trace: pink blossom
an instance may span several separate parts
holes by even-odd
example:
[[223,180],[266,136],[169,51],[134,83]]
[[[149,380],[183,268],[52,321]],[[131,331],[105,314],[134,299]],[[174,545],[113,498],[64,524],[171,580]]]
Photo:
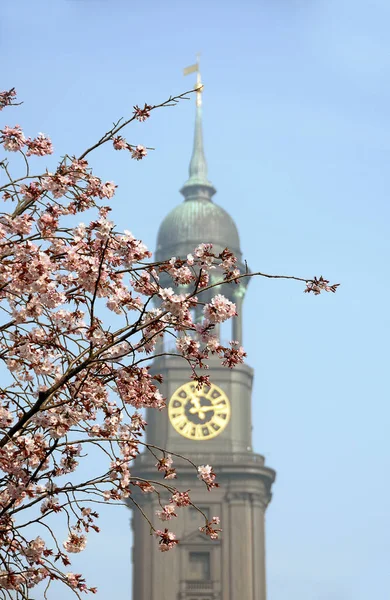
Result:
[[53,174],[48,172],[47,175],[41,179],[41,185],[43,190],[46,190],[52,193],[54,198],[59,198],[64,195],[72,184],[72,178],[67,174],[62,174],[60,172]]
[[199,530],[203,533],[204,533],[211,538],[209,539],[215,540],[219,538],[219,534],[222,530],[223,529],[215,528],[215,524],[216,525],[220,523],[220,521],[219,517],[214,516],[212,519],[203,526],[199,527]]
[[314,276],[313,280],[308,280],[306,283],[307,288],[303,291],[307,293],[311,292],[315,295],[319,295],[322,291],[331,292],[335,293],[340,284],[329,285],[329,281],[320,276],[318,279]]
[[59,503],[59,498],[55,496],[49,496],[47,499],[42,502],[40,509],[42,514],[44,514],[50,511],[57,512],[61,511],[61,507]]
[[177,477],[175,469],[172,467],[173,461],[171,455],[168,454],[159,460],[156,464],[157,470],[164,473],[164,479],[173,479]]
[[205,306],[203,311],[206,317],[210,322],[215,323],[220,323],[232,317],[237,315],[236,310],[236,305],[220,294],[219,294],[212,298],[210,303]]
[[168,504],[163,507],[162,510],[158,510],[157,509],[156,514],[161,521],[166,521],[172,519],[173,517],[177,517],[177,515],[175,512],[175,506],[172,504]]
[[196,340],[190,336],[186,335],[176,339],[176,346],[179,353],[185,356],[197,356],[200,348],[200,343]]
[[235,277],[240,277],[240,270],[236,267],[237,259],[233,253],[227,248],[225,248],[222,253],[219,254],[220,263],[219,267],[224,270],[225,274],[225,280],[230,280]]
[[169,468],[172,466],[173,462],[172,456],[169,454],[167,454],[167,455],[160,459],[158,463],[154,466],[158,467],[158,470],[164,470],[165,468]]
[[33,540],[29,543],[27,547],[24,551],[25,556],[26,556],[29,563],[31,564],[40,562],[42,554],[45,548],[45,543],[42,538],[38,537]]
[[28,148],[26,155],[29,156],[34,155],[41,156],[48,155],[53,153],[53,146],[51,141],[44,133],[39,133],[37,137],[32,140],[30,138],[26,140],[26,144]]
[[204,479],[209,477],[212,471],[212,467],[209,465],[203,465],[198,467],[198,478],[204,480]]
[[197,259],[199,266],[209,268],[213,267],[214,261],[214,256],[212,252],[212,247],[213,247],[211,243],[203,243],[195,248],[194,253],[196,259]]
[[137,145],[134,149],[131,150],[132,156],[132,158],[136,160],[140,160],[144,158],[147,154],[147,151],[145,147],[141,145]]
[[194,253],[197,258],[204,258],[205,256],[209,256],[211,253],[212,248],[212,244],[210,243],[202,243],[196,247]]
[[[167,310],[175,317],[186,325],[186,328],[192,326],[192,319],[189,310],[190,305],[188,297],[184,294],[175,294],[172,288],[164,288],[159,291],[160,298],[163,300],[162,305],[163,310]],[[191,301],[196,303],[196,299],[191,299]]]
[[3,144],[5,150],[9,151],[14,152],[21,150],[26,143],[26,139],[20,126],[16,125],[12,128],[6,125],[3,130],[0,130],[0,134],[4,137],[0,140]]
[[0,406],[0,427],[2,428],[6,428],[11,426],[13,422],[13,417],[10,411],[5,409],[4,407]]
[[65,576],[68,585],[72,588],[86,593],[89,592],[96,594],[98,589],[94,587],[87,587],[84,579],[81,574],[77,574],[69,572]]
[[171,499],[171,503],[172,503],[179,507],[183,507],[191,505],[191,501],[188,492],[181,492],[177,491],[172,495]]
[[138,105],[134,106],[134,115],[137,120],[141,122],[142,122],[149,118],[150,116],[150,111],[152,108],[151,106],[145,103],[143,108],[141,109]]
[[31,182],[30,184],[26,185],[21,185],[20,188],[20,193],[23,194],[23,200],[27,202],[34,202],[41,196],[43,191],[41,187],[39,186],[37,182]]
[[152,378],[147,369],[138,369],[124,368],[117,371],[116,376],[116,385],[121,398],[125,404],[130,404],[137,408],[148,407],[162,409],[165,405],[165,400],[161,393],[152,381]]
[[32,216],[28,214],[23,215],[14,217],[13,218],[7,215],[1,217],[1,223],[10,233],[20,235],[30,234],[33,222],[34,221]]
[[221,345],[219,338],[213,335],[208,335],[204,341],[207,341],[206,346],[207,348],[212,354],[217,353],[223,351],[223,347]]
[[170,267],[167,267],[167,272],[169,273],[176,284],[188,285],[191,281],[195,281],[196,277],[189,267],[189,266],[184,263],[184,261],[180,260],[175,257],[173,257],[169,262]]
[[128,147],[128,145],[125,139],[120,136],[113,138],[113,146],[115,150],[120,150],[127,149]]
[[78,553],[84,550],[86,546],[87,540],[85,535],[80,535],[72,531],[69,534],[68,538],[62,543],[66,551],[72,553]]
[[112,198],[114,196],[116,187],[118,187],[112,182],[109,181],[107,182],[101,186],[100,197]]
[[217,483],[215,483],[216,475],[213,470],[213,468],[209,465],[203,465],[198,467],[198,478],[204,482],[206,483],[208,490],[209,490],[215,487],[219,487]]
[[155,535],[160,538],[159,541],[159,550],[163,552],[168,551],[173,548],[178,542],[175,535],[167,529],[163,530],[165,531],[160,530],[156,530]]
[[59,217],[60,211],[58,207],[52,206],[48,206],[47,211],[42,213],[38,221],[38,225],[44,235],[50,235],[57,227],[59,223]]
[[139,481],[135,481],[131,483],[140,488],[143,493],[152,493],[155,491],[155,487],[151,484],[148,482]]
[[141,432],[145,430],[147,423],[143,418],[141,414],[136,412],[131,416],[131,428],[133,432],[141,433]]
[[24,575],[17,574],[10,571],[0,570],[0,588],[12,590],[18,590],[25,581]]
[[69,572],[67,573],[66,574],[66,578],[69,585],[73,588],[77,588],[79,582],[79,578],[82,576]]
[[195,326],[195,330],[199,335],[201,337],[202,341],[206,342],[210,339],[211,333],[215,327],[214,323],[211,323],[208,319],[204,319],[201,323],[196,323]]
[[12,100],[16,99],[16,92],[14,88],[13,88],[8,91],[6,91],[0,92],[0,111],[4,109],[4,107],[11,105],[12,105]]
[[238,364],[243,363],[245,356],[246,358],[246,353],[243,347],[236,341],[231,341],[230,344],[231,347],[222,349],[221,350],[223,354],[223,358],[222,365],[231,368]]

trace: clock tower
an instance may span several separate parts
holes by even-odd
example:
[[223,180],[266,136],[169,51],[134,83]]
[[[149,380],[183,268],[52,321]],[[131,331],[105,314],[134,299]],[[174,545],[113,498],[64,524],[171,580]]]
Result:
[[[213,357],[208,361],[212,386],[198,390],[190,377],[188,365],[175,352],[168,339],[164,339],[160,348],[170,354],[153,359],[153,370],[163,376],[161,392],[167,399],[167,409],[161,412],[153,409],[147,411],[147,442],[170,452],[190,458],[196,465],[212,464],[220,487],[210,492],[197,478],[193,467],[178,457],[174,462],[179,477],[174,483],[181,491],[190,490],[190,498],[207,516],[220,516],[222,531],[218,540],[211,540],[198,529],[205,523],[199,512],[191,508],[178,509],[179,517],[169,522],[169,527],[181,542],[169,552],[159,552],[155,537],[151,535],[148,519],[160,530],[165,526],[154,514],[160,508],[156,494],[138,494],[134,497],[140,509],[133,510],[132,525],[134,537],[132,555],[133,579],[133,600],[266,600],[265,551],[265,512],[271,498],[271,488],[276,473],[264,465],[264,457],[252,451],[252,426],[251,413],[253,370],[245,363],[230,369],[222,366],[219,358]],[[216,190],[208,179],[203,145],[202,128],[201,84],[198,71],[198,84],[194,144],[188,179],[181,190],[185,200],[173,209],[162,222],[157,237],[156,260],[164,260],[173,256],[184,257],[202,242],[211,243],[216,254],[227,247],[237,256],[240,270],[244,270],[238,233],[235,223],[226,211],[212,200]],[[218,292],[236,303],[238,316],[227,323],[232,327],[226,338],[242,342],[242,318],[243,302],[248,278],[238,284],[227,284],[208,291],[209,297],[202,297],[207,302]],[[156,459],[150,452],[138,456],[131,474],[139,478],[157,480]],[[162,493],[162,505],[168,501],[169,494],[165,500]]]

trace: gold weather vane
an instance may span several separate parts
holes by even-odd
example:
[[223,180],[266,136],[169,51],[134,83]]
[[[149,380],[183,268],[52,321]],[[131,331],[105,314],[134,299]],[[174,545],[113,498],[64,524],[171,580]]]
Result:
[[195,72],[197,73],[197,80],[195,88],[196,90],[196,105],[201,107],[201,94],[203,90],[203,85],[201,81],[200,68],[200,53],[197,54],[197,59],[196,63],[188,67],[184,68],[183,72],[184,76],[188,75]]

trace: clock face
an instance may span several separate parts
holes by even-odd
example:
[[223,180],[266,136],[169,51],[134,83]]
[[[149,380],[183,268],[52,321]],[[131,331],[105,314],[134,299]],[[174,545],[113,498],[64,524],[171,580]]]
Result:
[[231,409],[229,400],[225,393],[217,386],[212,384],[211,387],[204,386],[198,391],[196,387],[196,383],[190,382],[183,385],[176,390],[169,401],[168,410],[168,414],[171,424],[177,432],[188,439],[199,440],[205,440],[213,438],[220,434],[226,427],[229,421],[231,413]]

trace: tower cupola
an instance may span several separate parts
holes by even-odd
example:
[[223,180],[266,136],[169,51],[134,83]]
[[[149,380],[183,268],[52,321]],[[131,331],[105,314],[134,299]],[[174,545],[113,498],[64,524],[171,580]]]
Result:
[[[243,263],[238,230],[233,219],[224,208],[215,203],[212,198],[217,191],[208,178],[208,172],[204,149],[202,125],[202,97],[203,87],[198,70],[196,98],[196,106],[195,129],[192,154],[189,167],[189,176],[180,191],[184,197],[184,201],[171,210],[164,219],[158,231],[156,249],[156,261],[163,261],[169,259],[174,256],[184,258],[196,248],[200,243],[212,243],[214,253],[218,255],[227,247],[237,257],[238,267],[241,272],[245,272],[246,267]],[[242,318],[241,314],[242,302],[249,279],[245,278],[240,280],[239,284],[235,283],[223,284],[209,290],[203,294],[203,300],[207,302],[217,293],[221,293],[237,304],[239,316],[233,320],[232,339],[242,342]],[[221,271],[217,270],[210,275],[210,284],[221,282],[223,276]],[[160,280],[164,285],[164,276]],[[171,284],[167,279],[167,285]]]

